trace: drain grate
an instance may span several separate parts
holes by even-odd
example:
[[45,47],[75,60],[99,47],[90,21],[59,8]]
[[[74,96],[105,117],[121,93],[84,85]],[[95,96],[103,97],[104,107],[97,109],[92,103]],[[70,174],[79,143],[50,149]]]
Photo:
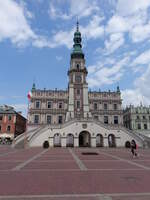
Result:
[[82,155],[100,155],[96,152],[82,152]]

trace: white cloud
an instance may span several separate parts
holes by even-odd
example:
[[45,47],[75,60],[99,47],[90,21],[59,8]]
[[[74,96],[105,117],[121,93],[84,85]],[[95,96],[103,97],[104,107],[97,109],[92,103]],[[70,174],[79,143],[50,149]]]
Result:
[[[75,28],[72,29],[67,31],[65,31],[61,30],[56,33],[55,32],[51,38],[52,39],[45,38],[47,37],[38,36],[34,42],[33,40],[33,45],[40,48],[46,47],[53,48],[60,46],[65,46],[70,49],[72,48],[73,44],[73,37],[75,30]],[[104,33],[104,28],[101,24],[102,20],[104,19],[96,15],[94,15],[87,26],[80,26],[79,28],[82,34],[82,37],[88,39],[86,40],[92,39],[96,39],[102,37]]]
[[[75,16],[80,18],[85,17],[87,17],[94,13],[95,11],[99,11],[99,7],[97,5],[97,0],[81,0],[83,1],[78,0],[74,1],[74,0],[61,1],[57,1],[55,0],[50,2],[49,14],[52,19],[55,19],[60,18],[64,20],[69,20]],[[63,5],[67,5],[69,9],[68,12],[65,13],[62,8],[65,6]]]
[[121,33],[114,33],[116,34],[111,34],[109,40],[106,40],[105,42],[106,54],[108,54],[112,53],[116,50],[121,46],[124,44],[124,35]]
[[[0,41],[7,39],[10,39],[12,43],[14,43],[18,45],[19,46],[24,45],[28,40],[37,38],[36,37],[36,36],[30,27],[30,26],[25,16],[25,9],[23,9],[23,6],[16,3],[15,1],[11,0],[0,1]],[[26,14],[29,15],[29,13]]]
[[[111,67],[107,67],[103,66],[104,67],[98,65],[99,63],[95,66],[90,66],[90,72],[88,77],[88,81],[89,85],[91,88],[95,87],[99,87],[103,85],[109,85],[119,81],[123,75],[124,73],[126,64],[129,62],[129,57],[126,57],[121,60],[117,62],[112,66]],[[105,65],[107,66],[106,62]],[[92,70],[93,67],[93,72]]]
[[146,70],[140,77],[136,79],[134,83],[135,87],[139,89],[139,90],[143,95],[144,96],[148,98],[150,103],[150,86],[149,88],[150,81],[150,65],[149,65]]
[[147,97],[143,96],[141,92],[140,93],[139,89],[127,89],[122,91],[121,90],[121,94],[123,101],[123,105],[126,106],[131,104],[136,106],[140,105],[141,102],[143,105],[150,105],[150,101]]
[[64,58],[61,56],[56,56],[56,60],[59,61],[60,61]]
[[94,15],[87,26],[83,27],[81,25],[80,29],[83,36],[84,37],[86,37],[88,39],[96,39],[102,36],[103,36],[104,32],[104,26],[101,25],[101,23],[103,19],[103,18],[97,15]]
[[141,42],[150,37],[150,21],[148,24],[144,25],[140,25],[133,27],[133,28],[130,34],[131,34],[132,41],[135,42]]
[[132,2],[131,4],[131,0],[119,0],[117,4],[116,5],[116,11],[115,13],[109,20],[106,27],[106,32],[107,34],[114,33],[129,33],[130,39],[131,37],[132,42],[140,42],[146,39],[150,36],[150,31],[149,29],[150,23],[148,19],[148,9],[150,5],[150,0],[132,0]]
[[116,9],[118,14],[124,16],[131,15],[140,11],[145,10],[150,6],[150,0],[131,0],[133,1],[129,0],[118,0],[117,8]]
[[118,15],[114,15],[108,22],[106,29],[106,32],[110,34],[111,33],[117,33],[126,32],[128,30],[128,26],[129,26],[127,21],[122,17]]
[[140,103],[140,102],[144,105],[150,105],[150,89],[149,85],[150,81],[149,82],[150,72],[150,64],[147,68],[147,70],[139,77],[135,79],[134,84],[134,89],[127,89],[123,91],[122,92],[122,97],[124,101],[123,102],[124,105],[130,105],[128,104],[139,105]]
[[132,64],[132,65],[136,65],[140,64],[144,65],[142,64],[148,64],[150,61],[150,50],[148,50],[144,52],[143,53],[136,57]]

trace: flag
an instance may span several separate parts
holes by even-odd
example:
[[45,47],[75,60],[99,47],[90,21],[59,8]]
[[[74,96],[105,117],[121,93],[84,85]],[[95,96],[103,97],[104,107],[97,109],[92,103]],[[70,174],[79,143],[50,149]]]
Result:
[[29,91],[27,96],[29,100],[32,98],[32,93],[33,92]]

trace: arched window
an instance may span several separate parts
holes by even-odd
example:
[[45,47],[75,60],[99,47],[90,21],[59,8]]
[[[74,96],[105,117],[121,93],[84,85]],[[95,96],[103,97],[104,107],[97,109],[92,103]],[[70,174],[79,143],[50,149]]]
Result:
[[54,147],[61,147],[61,137],[59,133],[56,133],[54,136]]
[[103,136],[101,134],[97,134],[96,139],[96,147],[103,147],[104,145],[103,140]]
[[114,135],[112,134],[111,133],[108,137],[108,143],[109,147],[116,147],[116,139]]
[[67,135],[66,142],[66,146],[69,147],[73,147],[74,145],[74,138],[73,133],[72,135],[71,133]]

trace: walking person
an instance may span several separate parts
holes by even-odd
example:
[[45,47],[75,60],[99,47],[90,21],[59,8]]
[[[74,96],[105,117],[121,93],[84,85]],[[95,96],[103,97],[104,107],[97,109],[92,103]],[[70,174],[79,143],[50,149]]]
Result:
[[132,140],[131,143],[131,151],[133,158],[136,157],[137,157],[137,153],[136,150],[137,146],[135,140]]

